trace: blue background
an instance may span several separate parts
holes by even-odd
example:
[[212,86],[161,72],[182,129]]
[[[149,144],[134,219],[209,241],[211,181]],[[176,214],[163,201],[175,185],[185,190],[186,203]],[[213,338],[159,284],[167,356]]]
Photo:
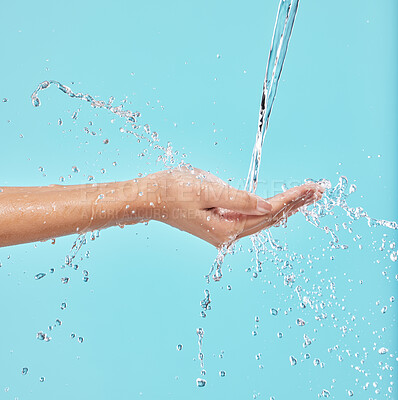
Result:
[[[386,250],[378,251],[384,233],[388,244],[395,234],[383,228],[369,229],[363,221],[353,225],[354,233],[341,232],[341,239],[350,245],[349,250],[329,252],[327,236],[304,221],[302,214],[291,218],[287,229],[273,229],[274,235],[289,244],[290,251],[318,257],[312,269],[305,265],[308,282],[300,282],[330,302],[324,322],[314,319],[320,312],[301,308],[292,288],[285,286],[276,266],[269,259],[258,279],[245,270],[253,265],[249,239],[241,242],[244,250],[226,259],[222,281],[210,285],[213,308],[203,320],[199,315],[206,274],[216,254],[214,247],[162,224],[109,229],[83,247],[76,260],[79,270],[60,269],[75,239],[69,237],[47,242],[0,249],[0,399],[113,399],[217,399],[317,398],[323,389],[330,391],[330,398],[344,399],[352,389],[356,398],[398,398],[387,390],[396,379],[396,305],[389,298],[397,295],[397,262],[392,262]],[[185,161],[214,173],[238,188],[244,184],[254,143],[262,84],[278,2],[192,1],[158,1],[128,1],[17,1],[4,4],[0,19],[2,50],[0,97],[9,101],[0,103],[0,185],[49,185],[64,177],[67,184],[86,183],[90,174],[99,182],[128,179],[163,168],[155,159],[161,153],[138,157],[146,146],[120,130],[124,123],[105,110],[96,110],[52,87],[40,94],[42,106],[34,109],[29,95],[43,80],[54,79],[105,101],[112,95],[118,105],[127,95],[126,108],[143,113],[139,121],[157,131],[164,146],[169,140]],[[397,221],[397,18],[398,6],[395,1],[301,1],[264,148],[258,193],[266,197],[277,193],[284,182],[290,187],[309,177],[330,179],[334,185],[342,174],[359,187],[349,204],[363,206],[371,216]],[[201,325],[205,329],[204,348],[207,386],[198,389],[194,381],[200,376],[196,330]],[[47,343],[35,339],[37,331],[46,331],[53,339]],[[304,333],[316,340],[305,350],[302,346]],[[330,278],[336,283],[335,300],[327,289]],[[260,317],[258,336],[252,336],[255,315]],[[352,237],[360,233],[364,249],[360,251]],[[308,322],[304,328],[294,323],[299,316]],[[86,125],[98,134],[94,137],[83,132]],[[90,280],[84,284],[82,270],[87,268]],[[63,325],[47,331],[58,317]],[[69,336],[72,332],[84,338],[83,344]],[[390,352],[382,356],[376,351],[384,345]],[[40,271],[48,274],[40,281],[33,278]],[[297,366],[290,366],[289,355],[297,357]],[[269,313],[271,306],[280,310],[276,318]],[[312,364],[317,357],[325,364],[323,368]],[[71,281],[64,286],[59,279],[67,275]],[[342,336],[343,325],[353,330]],[[21,375],[22,367],[29,367],[28,375]],[[63,301],[68,302],[65,311],[59,308]],[[385,304],[389,309],[384,315],[380,311]],[[337,222],[348,221],[341,213]],[[77,120],[70,118],[80,108]]]

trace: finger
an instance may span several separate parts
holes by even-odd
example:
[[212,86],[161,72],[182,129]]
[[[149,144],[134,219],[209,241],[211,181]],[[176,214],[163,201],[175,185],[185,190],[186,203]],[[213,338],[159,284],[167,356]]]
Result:
[[[315,187],[310,187],[306,183],[304,193],[301,187],[297,193],[297,197],[289,202],[276,213],[268,216],[259,217],[251,216],[247,216],[245,228],[239,235],[239,238],[251,235],[268,228],[279,223],[282,219],[286,219],[298,212],[301,207],[308,205],[321,199],[324,189],[319,189],[318,185]],[[282,198],[278,195],[279,200]],[[289,197],[292,195],[289,192]],[[315,188],[315,191],[311,190]]]
[[216,207],[234,211],[248,215],[263,215],[271,212],[272,208],[271,204],[264,199],[254,194],[241,190],[236,189],[228,185],[212,184],[208,184],[206,187],[204,192],[205,196],[202,203],[204,208],[212,208]]
[[285,192],[268,199],[267,200],[272,206],[272,213],[274,218],[278,218],[284,211],[289,210],[300,207],[304,205],[308,204],[321,198],[324,191],[324,188],[317,184],[313,183],[306,183],[306,184],[289,189]]

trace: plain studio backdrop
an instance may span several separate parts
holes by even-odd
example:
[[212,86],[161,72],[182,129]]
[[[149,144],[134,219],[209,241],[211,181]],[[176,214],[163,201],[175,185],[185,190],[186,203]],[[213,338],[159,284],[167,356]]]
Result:
[[[249,270],[254,264],[249,238],[241,242],[244,250],[225,260],[223,280],[209,284],[213,306],[204,320],[200,314],[206,275],[216,255],[216,250],[198,239],[159,223],[106,230],[82,248],[75,260],[78,268],[63,267],[75,237],[0,249],[0,399],[201,399],[271,399],[315,399],[326,389],[335,400],[345,398],[352,389],[356,398],[396,398],[387,390],[396,379],[396,304],[389,299],[397,294],[397,265],[380,250],[384,233],[389,244],[396,233],[383,228],[368,229],[365,220],[353,225],[354,233],[341,232],[341,240],[350,246],[346,251],[329,251],[329,236],[307,223],[300,213],[290,220],[287,228],[272,229],[274,236],[289,243],[289,251],[318,258],[311,268],[305,262],[294,270],[305,269],[304,288],[322,295],[327,307],[321,311],[301,308],[294,290],[287,285],[271,259],[264,261],[262,273],[256,279]],[[0,21],[2,52],[0,88],[0,186],[88,183],[131,179],[164,168],[157,158],[161,153],[123,131],[123,120],[102,109],[92,109],[88,103],[73,99],[53,87],[40,93],[41,107],[33,108],[30,96],[40,82],[53,79],[103,101],[115,96],[114,104],[142,113],[139,123],[158,133],[162,147],[170,141],[176,159],[213,172],[236,187],[242,187],[246,178],[257,127],[259,103],[278,2],[274,1],[98,1],[25,1],[3,3]],[[258,193],[266,197],[281,191],[282,184],[295,185],[307,178],[327,178],[335,185],[342,174],[358,189],[349,199],[350,206],[363,206],[372,217],[397,220],[397,5],[396,1],[301,1],[264,146]],[[196,329],[200,326],[205,330],[203,347],[207,386],[198,389],[195,382],[200,375]],[[35,338],[41,330],[52,338],[47,342]],[[313,339],[311,345],[303,349],[303,334]],[[329,289],[331,280],[336,286],[335,299]],[[362,236],[363,250],[352,238]],[[295,319],[303,318],[307,325],[298,327]],[[379,347],[390,349],[386,355],[378,354]],[[341,212],[337,224],[349,220]],[[321,312],[328,315],[322,322],[316,318]],[[277,316],[270,315],[270,308],[280,309]],[[297,358],[297,365],[291,366],[289,356]],[[89,282],[83,282],[84,270],[88,271]],[[34,279],[37,273],[47,273],[43,279]]]

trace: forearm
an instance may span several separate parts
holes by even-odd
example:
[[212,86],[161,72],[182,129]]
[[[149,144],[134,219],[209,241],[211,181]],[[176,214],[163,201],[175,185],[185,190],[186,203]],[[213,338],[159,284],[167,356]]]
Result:
[[0,246],[6,246],[36,241],[41,241],[57,237],[101,229],[116,225],[133,224],[146,219],[148,212],[148,181],[145,177],[137,180],[111,183],[66,186],[54,185],[43,187],[0,187]]

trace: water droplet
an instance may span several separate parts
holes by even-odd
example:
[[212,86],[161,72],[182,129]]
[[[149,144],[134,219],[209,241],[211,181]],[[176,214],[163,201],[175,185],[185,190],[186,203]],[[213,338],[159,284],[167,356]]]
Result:
[[79,171],[78,167],[76,166],[72,166],[72,170],[74,173],[78,173]]
[[282,332],[278,332],[277,336],[278,338],[282,338],[283,337],[283,333]]
[[398,253],[396,250],[394,253],[393,251],[390,255],[390,257],[391,261],[396,262],[398,258]]
[[35,279],[37,280],[42,279],[45,275],[46,277],[46,273],[39,273],[35,275]]
[[22,373],[21,371],[22,375],[26,375],[28,373],[28,369],[29,368],[26,367],[22,368]]
[[393,296],[390,297],[390,302],[394,302],[395,301],[395,297]]
[[42,382],[46,381],[45,380],[45,377],[41,376],[43,377],[40,377],[39,381]]
[[299,318],[296,320],[296,324],[299,326],[303,326],[305,325],[305,321]]
[[348,390],[348,396],[351,397],[354,395],[354,394],[352,390]]
[[58,120],[58,124],[60,127],[63,123],[63,122],[61,118],[59,118]]
[[381,313],[383,313],[383,314],[387,312],[387,306],[384,306],[383,308],[382,306]]
[[196,381],[197,387],[204,387],[206,384],[207,383],[206,380],[199,378],[197,378]]
[[290,355],[289,360],[291,365],[294,366],[297,364],[297,359],[295,357],[291,356]]
[[384,347],[381,347],[378,351],[379,354],[383,355],[387,353],[388,351],[388,349]]
[[3,100],[2,100],[4,103],[8,101],[8,99],[7,98],[3,98]]
[[84,339],[83,337],[79,337],[78,340],[79,343],[83,343]]
[[36,336],[37,339],[42,341],[46,341],[47,342],[51,340],[51,337],[50,337],[46,334],[43,332],[41,331],[37,333]]
[[257,331],[253,330],[252,332],[252,336],[257,336]]
[[221,57],[220,53],[219,55],[218,53],[216,57],[218,58],[216,59],[218,59],[222,58]]
[[61,281],[63,284],[67,284],[69,282],[69,278],[67,277],[63,277],[62,279],[61,277]]
[[61,303],[61,307],[60,305],[61,310],[63,310],[67,307],[67,303],[65,302]]
[[278,310],[274,309],[276,308],[271,308],[270,311],[271,315],[276,316],[278,314]]
[[176,347],[178,351],[181,351],[183,347],[183,345],[182,344],[178,344]]
[[330,392],[328,391],[329,390],[323,389],[321,393],[321,396],[327,398],[330,396]]
[[34,107],[39,107],[41,103],[38,97],[32,97],[32,103]]
[[70,337],[73,339],[77,336],[73,333],[71,333]]
[[226,376],[226,372],[222,370],[220,371],[219,372],[219,376],[221,377],[225,377]]

